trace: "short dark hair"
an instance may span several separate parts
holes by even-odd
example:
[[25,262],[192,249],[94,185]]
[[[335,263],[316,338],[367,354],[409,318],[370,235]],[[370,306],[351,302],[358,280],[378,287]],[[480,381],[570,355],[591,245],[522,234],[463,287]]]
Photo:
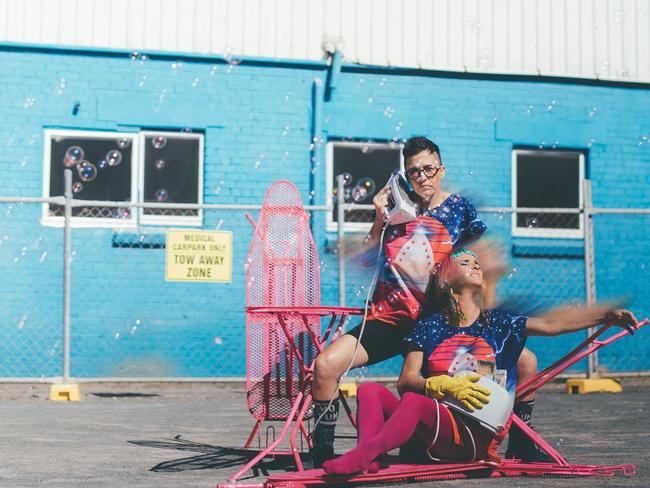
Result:
[[423,151],[428,151],[433,154],[438,154],[439,158],[441,157],[439,146],[426,137],[420,136],[409,138],[405,143],[402,151],[405,163],[407,160]]

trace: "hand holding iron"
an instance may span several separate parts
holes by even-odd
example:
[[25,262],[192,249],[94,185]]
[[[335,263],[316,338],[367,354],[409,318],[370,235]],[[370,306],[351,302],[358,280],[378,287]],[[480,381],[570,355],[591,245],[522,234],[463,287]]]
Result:
[[375,207],[375,220],[383,223],[386,219],[389,201],[390,193],[390,189],[387,185],[380,190],[376,194],[373,199],[373,204]]

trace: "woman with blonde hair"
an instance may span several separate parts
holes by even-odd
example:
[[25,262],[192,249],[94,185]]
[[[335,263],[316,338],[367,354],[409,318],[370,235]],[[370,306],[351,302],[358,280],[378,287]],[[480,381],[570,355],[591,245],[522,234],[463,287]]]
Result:
[[[434,460],[499,462],[495,447],[503,438],[474,419],[471,412],[489,405],[492,391],[478,384],[482,376],[489,376],[514,396],[517,380],[517,360],[529,335],[551,336],[579,331],[608,321],[633,331],[638,323],[631,312],[606,306],[574,307],[553,310],[536,317],[528,317],[496,309],[481,309],[483,274],[476,254],[464,247],[454,252],[448,265],[440,274],[440,296],[446,297],[447,302],[442,311],[421,319],[405,340],[408,350],[398,382],[398,389],[403,397],[399,399],[383,385],[368,383],[361,386],[358,392],[358,446],[341,457],[325,462],[323,468],[328,474],[348,474],[377,470],[377,456],[408,443],[418,444],[421,452]],[[459,403],[465,407],[465,414],[447,406],[446,402]]]

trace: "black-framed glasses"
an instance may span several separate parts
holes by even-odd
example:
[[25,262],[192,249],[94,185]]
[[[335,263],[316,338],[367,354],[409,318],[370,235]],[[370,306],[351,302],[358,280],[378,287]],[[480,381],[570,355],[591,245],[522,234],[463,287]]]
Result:
[[441,168],[443,166],[426,166],[422,168],[411,168],[405,171],[406,176],[409,180],[416,181],[422,173],[428,178],[435,177]]

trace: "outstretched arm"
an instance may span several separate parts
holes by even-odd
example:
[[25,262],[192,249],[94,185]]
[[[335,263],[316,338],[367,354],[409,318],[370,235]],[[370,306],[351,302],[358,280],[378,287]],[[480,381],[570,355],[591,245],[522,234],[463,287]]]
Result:
[[637,320],[633,313],[627,310],[604,306],[595,306],[593,307],[569,307],[552,310],[540,316],[528,318],[526,325],[528,335],[554,336],[586,329],[604,323],[611,322],[615,325],[625,328],[632,333],[638,324]]

